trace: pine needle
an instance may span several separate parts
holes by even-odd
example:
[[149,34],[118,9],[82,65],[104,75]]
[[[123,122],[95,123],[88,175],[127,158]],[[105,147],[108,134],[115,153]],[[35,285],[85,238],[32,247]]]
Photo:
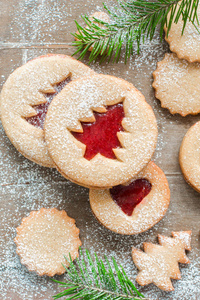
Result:
[[90,253],[87,249],[84,254],[80,248],[80,255],[75,264],[72,260],[70,255],[68,261],[70,265],[66,273],[66,281],[62,282],[54,279],[51,280],[61,285],[65,290],[52,297],[55,299],[58,299],[64,297],[69,300],[71,299],[94,300],[143,300],[147,300],[137,289],[134,285],[129,279],[122,266],[118,266],[114,258],[113,257],[112,264],[105,255],[105,262],[99,259],[96,253],[94,253],[94,261],[92,258]]
[[182,35],[188,22],[191,22],[200,34],[197,25],[199,25],[197,11],[199,0],[182,0],[181,2],[178,0],[158,0],[154,1],[144,0],[130,0],[125,2],[124,0],[117,0],[118,6],[113,10],[112,10],[104,4],[104,7],[112,20],[110,24],[95,18],[91,21],[87,16],[81,16],[86,26],[81,26],[76,20],[77,33],[72,34],[77,40],[72,43],[77,49],[74,55],[80,53],[79,59],[83,59],[88,49],[92,46],[93,48],[90,54],[89,62],[96,61],[99,55],[101,57],[100,62],[113,59],[113,62],[118,62],[120,58],[122,48],[125,47],[125,62],[133,54],[135,47],[139,53],[141,43],[144,43],[146,39],[152,40],[154,36],[157,27],[160,27],[160,37],[162,41],[163,30],[166,25],[167,29],[167,36],[173,23],[178,23],[179,19],[183,20]]

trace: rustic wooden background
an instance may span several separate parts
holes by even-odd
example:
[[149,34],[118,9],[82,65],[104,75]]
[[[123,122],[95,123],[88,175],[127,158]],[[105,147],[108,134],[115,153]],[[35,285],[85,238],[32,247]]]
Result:
[[[101,257],[105,252],[109,257],[113,255],[125,268],[133,281],[136,277],[137,271],[131,259],[131,246],[141,247],[143,241],[151,241],[156,242],[156,235],[160,233],[170,235],[171,231],[186,230],[192,230],[192,252],[188,254],[192,262],[190,266],[181,266],[182,280],[174,282],[175,292],[165,293],[152,285],[140,289],[144,294],[152,299],[191,300],[200,299],[200,242],[199,238],[200,224],[200,195],[191,188],[184,180],[179,167],[178,158],[179,148],[183,137],[189,128],[200,119],[199,115],[195,116],[181,117],[177,115],[172,116],[167,110],[160,107],[159,101],[155,99],[152,85],[152,73],[155,69],[157,61],[162,60],[164,53],[169,51],[167,44],[159,39],[158,34],[153,41],[142,46],[140,55],[134,55],[125,66],[122,58],[118,64],[92,64],[91,66],[95,71],[117,76],[127,80],[134,84],[145,96],[147,101],[153,108],[157,118],[159,131],[158,145],[153,159],[164,171],[168,179],[171,192],[171,204],[166,216],[161,222],[145,233],[135,236],[123,236],[115,234],[104,228],[96,221],[90,210],[88,199],[88,190],[66,180],[55,170],[41,167],[29,161],[17,152],[6,136],[2,127],[0,129],[0,179],[1,183],[0,214],[0,227],[1,231],[0,240],[0,299],[7,300],[50,299],[61,289],[47,278],[42,278],[33,273],[28,272],[26,268],[22,266],[15,252],[15,246],[13,240],[15,236],[15,228],[19,225],[22,218],[28,215],[31,210],[37,210],[43,207],[56,207],[60,209],[65,209],[70,216],[76,219],[77,225],[80,229],[80,235],[83,242],[83,248],[96,251]],[[102,8],[101,0],[56,0],[1,0],[0,17],[1,33],[0,50],[0,81],[2,86],[5,81],[13,70],[33,58],[46,53],[60,53],[71,55],[74,50],[69,44],[73,39],[70,33],[75,31],[74,19],[80,20],[80,14],[89,14]],[[114,7],[115,2],[108,1],[110,6]],[[87,64],[87,58],[83,61]]]

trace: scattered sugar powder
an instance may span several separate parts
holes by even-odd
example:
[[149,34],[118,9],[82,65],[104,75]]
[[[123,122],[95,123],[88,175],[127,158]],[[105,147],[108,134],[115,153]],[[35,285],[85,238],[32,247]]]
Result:
[[[96,221],[91,228],[91,224],[87,224],[86,230],[87,236],[84,242],[84,246],[92,251],[95,251],[99,257],[103,257],[104,254],[110,258],[113,257],[123,266],[128,276],[140,291],[147,297],[152,300],[160,299],[165,300],[198,300],[200,295],[200,258],[196,251],[198,249],[193,249],[191,253],[187,252],[190,260],[191,260],[191,264],[187,265],[179,264],[182,278],[181,280],[171,280],[175,290],[174,292],[164,292],[152,284],[142,288],[134,281],[138,273],[137,269],[133,263],[131,255],[131,250],[132,246],[141,249],[143,242],[150,241],[156,244],[159,244],[155,238],[155,233],[159,228],[159,224],[155,225],[153,230],[151,229],[144,233],[130,237],[131,236],[121,236],[113,233],[102,227],[100,229]],[[100,247],[98,248],[91,245],[90,234],[92,234],[94,240],[97,236]],[[171,236],[165,227],[162,231],[162,235]],[[108,243],[110,247],[106,247]],[[103,249],[103,255],[102,252],[102,247]]]
[[13,39],[17,39],[23,42],[27,41],[32,42],[39,42],[46,43],[55,42],[57,33],[68,26],[68,18],[71,17],[71,8],[64,2],[48,0],[49,1],[38,1],[26,0],[24,1],[19,1],[15,10],[15,13],[11,22],[11,34]]
[[[2,198],[0,214],[1,216],[1,228],[0,245],[1,257],[2,259],[0,268],[1,284],[0,282],[1,290],[1,295],[3,300],[12,299],[22,299],[26,300],[33,299],[50,299],[56,292],[57,285],[52,283],[47,277],[40,277],[35,274],[28,271],[25,267],[21,265],[18,257],[16,254],[16,247],[12,239],[16,236],[15,228],[20,225],[22,218],[28,215],[31,210],[38,210],[42,207],[55,207],[69,211],[65,206],[64,197],[68,198],[68,191],[72,192],[80,197],[84,191],[77,190],[74,185],[68,182],[63,183],[61,181],[56,188],[53,188],[54,185],[43,183],[39,184],[27,185],[21,184],[10,186],[4,186],[2,189]],[[79,209],[75,203],[74,210]],[[70,200],[70,207],[74,204]],[[71,184],[71,188],[67,186]],[[69,199],[73,199],[71,195]]]
[[[21,219],[29,214],[33,210],[38,210],[42,207],[55,207],[59,209],[65,209],[70,217],[75,218],[77,226],[80,230],[80,236],[83,243],[83,249],[88,248],[91,252],[96,251],[101,259],[105,253],[110,259],[113,255],[117,261],[122,264],[130,278],[134,283],[137,274],[137,270],[132,261],[131,254],[131,246],[140,248],[144,241],[156,242],[156,234],[161,233],[169,236],[171,230],[176,230],[182,217],[187,219],[188,213],[184,197],[176,198],[174,190],[172,192],[172,204],[177,211],[170,209],[164,219],[145,233],[131,237],[114,234],[100,225],[93,216],[90,209],[88,199],[88,190],[67,181],[55,170],[44,168],[30,162],[17,152],[7,138],[2,128],[0,128],[0,143],[1,147],[0,158],[0,176],[2,193],[0,207],[1,224],[0,247],[1,256],[0,269],[0,284],[1,296],[3,300],[47,300],[63,289],[45,277],[40,277],[30,272],[20,263],[13,240],[16,234],[14,229],[21,224]],[[155,157],[161,168],[166,168],[170,174],[176,170],[181,177],[178,165],[178,161],[174,154],[173,142],[168,148],[170,136],[173,127],[173,141],[179,140],[198,117],[189,117],[185,120],[176,116],[172,116],[165,110],[160,107],[160,103],[155,99],[152,87],[152,73],[156,68],[156,63],[163,59],[164,53],[169,49],[165,42],[161,42],[157,33],[155,39],[142,45],[140,55],[133,55],[124,67],[124,56],[117,65],[105,63],[100,66],[96,64],[91,65],[95,71],[120,77],[130,81],[144,94],[147,101],[153,108],[156,115],[160,134]],[[74,19],[79,17],[83,10],[89,15],[94,12],[97,5],[94,1],[87,0],[84,5],[77,0],[68,5],[65,1],[39,1],[25,0],[9,5],[11,23],[10,28],[11,40],[24,42],[45,42],[60,43],[72,40],[67,26],[72,24]],[[152,299],[172,300],[198,300],[200,296],[200,268],[199,249],[193,247],[192,252],[188,255],[191,260],[191,265],[181,267],[182,280],[174,281],[175,291],[171,293],[164,293],[153,285],[142,288],[135,284],[146,296]],[[24,49],[23,62],[37,56],[51,52],[71,55],[74,49]],[[190,205],[197,205],[198,195],[190,189],[186,190],[189,199],[194,198]],[[185,204],[185,215],[179,217],[178,208]],[[197,237],[200,226],[196,222],[193,226],[194,233]],[[8,74],[0,76],[4,82]],[[181,189],[181,185],[173,186],[174,189]],[[176,150],[180,146],[179,142],[175,143]],[[56,278],[62,280],[66,276],[59,276]],[[173,162],[167,161],[166,157],[170,157]],[[13,64],[14,70],[14,63],[10,59],[8,64]],[[185,230],[189,226],[186,220]]]
[[[74,20],[77,19],[81,20],[81,14],[85,13],[88,15],[97,10],[97,2],[93,0],[79,1],[72,1],[67,3],[65,0],[39,0],[35,1],[31,0],[16,1],[12,0],[8,5],[2,8],[2,16],[5,18],[9,18],[10,22],[7,26],[9,26],[8,30],[5,33],[4,42],[18,42],[29,45],[32,44],[60,44],[64,43],[66,46],[66,40],[70,40],[72,29],[75,31],[76,27]],[[102,10],[102,6],[98,7],[98,8]],[[68,28],[70,23],[70,29]]]
[[[77,226],[80,230],[80,236],[83,243],[83,249],[88,248],[91,252],[96,251],[101,259],[105,253],[111,260],[111,256],[115,257],[116,261],[122,264],[128,275],[134,283],[137,274],[137,270],[132,261],[131,256],[131,249],[133,245],[139,249],[144,241],[150,241],[155,242],[156,231],[169,236],[169,231],[167,227],[163,227],[162,221],[149,231],[139,235],[131,236],[122,236],[111,232],[100,225],[93,216],[90,209],[88,201],[88,190],[72,183],[68,181],[48,182],[40,176],[40,183],[9,185],[2,188],[3,193],[0,212],[1,218],[1,225],[0,248],[2,261],[0,269],[1,283],[0,282],[2,300],[8,300],[51,299],[51,296],[62,290],[57,284],[53,283],[46,277],[40,277],[33,273],[27,271],[26,267],[22,266],[16,253],[16,248],[13,239],[16,235],[15,228],[21,223],[21,219],[26,216],[33,210],[38,210],[42,207],[55,207],[66,210],[69,216],[75,218]],[[181,267],[182,280],[173,282],[176,291],[172,293],[166,293],[162,292],[152,284],[148,287],[142,288],[135,284],[144,294],[152,299],[171,299],[176,300],[185,299],[196,300],[195,296],[192,299],[192,295],[198,295],[200,291],[200,260],[197,255],[197,249],[193,249],[189,256],[192,262],[191,265]],[[66,276],[58,276],[57,279],[62,280]]]

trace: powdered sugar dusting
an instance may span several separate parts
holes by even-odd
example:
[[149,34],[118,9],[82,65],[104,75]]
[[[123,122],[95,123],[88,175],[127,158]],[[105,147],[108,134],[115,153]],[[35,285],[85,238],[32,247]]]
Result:
[[[172,23],[171,29],[170,29],[168,37],[166,37],[166,39],[169,43],[171,51],[175,52],[179,58],[187,59],[190,62],[200,61],[200,53],[199,55],[200,47],[200,40],[199,29],[200,27],[198,23],[195,18],[194,24],[195,22],[195,26],[190,22],[188,21],[183,34],[182,33],[182,29],[183,23],[182,18],[180,18],[178,23],[176,24]],[[199,19],[200,15],[200,6],[198,6],[197,12],[197,16]]]
[[[50,154],[58,167],[65,176],[85,186],[96,187],[108,187],[126,182],[143,169],[150,159],[155,149],[157,137],[157,127],[155,117],[151,109],[144,100],[143,95],[127,82],[110,76],[96,75],[97,76],[84,77],[69,84],[55,97],[50,106],[45,121],[45,137]],[[106,105],[112,105],[123,101],[125,116],[122,122],[124,131],[118,132],[118,138],[122,147],[113,150],[118,160],[110,160],[98,153],[92,160],[88,161],[82,157],[86,146],[78,142],[69,131],[83,132],[80,122],[90,122],[94,118],[93,111],[104,111]]]
[[[98,249],[93,245],[90,244],[90,233],[94,234],[94,237],[98,239],[103,248],[103,253],[109,257],[112,256],[121,263],[128,275],[130,279],[134,282],[136,286],[145,296],[155,300],[159,299],[166,300],[178,300],[182,299],[185,300],[189,299],[193,300],[197,300],[200,290],[200,281],[199,283],[200,275],[200,261],[197,249],[193,249],[191,253],[188,252],[188,256],[191,260],[191,264],[187,265],[179,264],[180,269],[182,278],[181,280],[172,280],[173,285],[175,289],[173,292],[167,293],[158,289],[155,285],[151,284],[143,288],[136,283],[135,279],[138,273],[137,269],[132,261],[131,252],[133,246],[138,249],[142,249],[143,242],[149,242],[158,243],[156,239],[155,240],[156,235],[155,231],[163,234],[170,235],[169,229],[163,227],[160,223],[155,226],[153,230],[149,230],[145,233],[139,235],[131,236],[120,236],[110,232],[102,227],[100,228],[96,221],[92,227],[89,221],[85,230],[87,233],[87,237],[84,244],[87,249],[89,247],[90,251],[95,251],[102,258],[102,248]],[[109,243],[109,249],[107,246]]]
[[36,1],[27,0],[21,1],[12,6],[12,2],[10,3],[11,11],[15,8],[15,13],[11,21],[10,27],[11,31],[11,39],[23,41],[28,40],[31,42],[35,41],[38,43],[39,41],[43,42],[54,42],[56,38],[56,32],[60,31],[68,26],[68,18],[72,16],[71,12],[71,8],[63,2],[59,3],[51,0],[45,1]]
[[37,114],[36,116],[27,118],[26,119],[28,123],[39,128],[43,129],[45,119],[49,104],[50,104],[52,100],[62,89],[67,84],[71,81],[70,77],[67,77],[66,79],[55,86],[54,87],[54,88],[56,92],[52,94],[49,93],[45,94],[45,97],[47,102],[38,106],[34,106],[35,111],[36,109]]
[[[133,179],[143,178],[147,180],[151,183],[152,187],[150,193],[138,204],[136,206],[132,212],[128,217],[112,199],[112,195],[109,190],[95,190],[91,189],[89,194],[90,200],[90,204],[93,212],[99,221],[107,228],[115,232],[122,234],[136,234],[145,231],[150,228],[163,218],[166,212],[169,205],[170,199],[170,193],[168,183],[166,178],[164,174],[154,163],[150,162],[146,168],[138,175]],[[130,197],[131,199],[131,192],[129,192]]]
[[[3,129],[0,129],[1,139],[0,179],[2,183],[0,208],[1,224],[0,250],[1,254],[1,279],[0,284],[1,296],[3,300],[47,300],[63,289],[45,277],[39,277],[33,273],[28,272],[26,268],[20,264],[13,239],[15,235],[15,228],[20,224],[23,217],[28,216],[31,210],[37,210],[43,207],[55,207],[66,210],[69,216],[76,219],[76,223],[80,230],[84,248],[88,248],[91,252],[95,250],[101,259],[105,253],[109,257],[114,256],[118,263],[121,263],[134,283],[138,272],[132,261],[131,254],[132,245],[139,248],[144,241],[156,243],[156,237],[158,233],[169,236],[172,230],[193,230],[192,247],[192,252],[188,254],[192,264],[185,266],[181,265],[181,271],[182,279],[174,282],[175,291],[171,293],[162,292],[152,284],[144,288],[136,285],[146,296],[152,299],[173,300],[198,300],[200,293],[199,224],[199,216],[200,206],[199,195],[183,181],[178,162],[178,150],[184,135],[191,125],[199,120],[199,116],[189,116],[185,118],[173,116],[165,109],[161,108],[159,101],[155,99],[152,87],[152,73],[156,68],[157,61],[163,60],[164,53],[169,50],[165,42],[160,42],[158,31],[154,40],[141,47],[140,55],[133,55],[125,66],[122,58],[118,64],[112,64],[105,63],[100,66],[93,63],[92,67],[95,71],[120,77],[132,83],[144,94],[147,101],[153,108],[158,122],[159,136],[156,153],[154,157],[159,166],[167,173],[171,191],[171,205],[164,219],[145,233],[129,237],[115,234],[106,229],[98,223],[93,216],[89,207],[87,190],[65,180],[56,170],[44,168],[29,161],[16,151],[6,136]],[[53,53],[72,54],[75,50],[68,47],[64,49],[55,48],[55,45],[41,49],[41,45],[55,43],[68,43],[73,40],[69,33],[75,31],[74,19],[80,20],[80,13],[90,15],[97,9],[102,11],[102,1],[72,1],[66,5],[66,1],[11,1],[3,2],[5,32],[3,26],[2,31],[8,44],[4,47],[28,47],[34,44],[39,46],[27,49],[6,49],[1,52],[1,85],[8,77],[9,73],[22,63],[22,53],[23,55],[23,63],[42,54]],[[48,12],[49,21],[41,10]],[[40,10],[36,15],[36,10],[40,3]],[[37,22],[37,31],[33,28]],[[65,276],[57,276],[61,280]],[[87,56],[84,63],[88,63]],[[29,12],[33,12],[33,18]],[[36,8],[30,10],[31,6]],[[32,25],[31,30],[27,28]]]
[[190,128],[186,134],[183,141],[181,145],[180,156],[180,162],[183,174],[187,180],[192,186],[198,190],[200,189],[200,178],[199,165],[198,163],[200,155],[200,122],[198,122]]
[[69,263],[63,258],[63,252],[69,259],[69,253],[70,253],[73,261],[78,255],[78,249],[81,244],[79,237],[79,231],[74,224],[76,220],[69,218],[64,210],[60,211],[54,208],[47,209],[43,208],[38,211],[32,211],[28,217],[23,219],[21,224],[16,228],[17,234],[14,240],[17,246],[16,251],[20,258],[22,264],[26,265],[29,270],[37,272],[40,276],[44,275],[53,276],[56,274],[62,274],[66,271],[62,264],[68,267]]
[[188,114],[195,114],[199,113],[200,109],[199,98],[200,100],[200,90],[198,84],[197,84],[200,73],[200,64],[196,63],[190,64],[185,60],[181,60],[174,54],[166,54],[164,59],[158,63],[158,67],[154,74],[155,79],[153,85],[156,92],[156,96],[161,102],[162,107],[168,108],[172,114],[178,113],[185,117]]
[[[44,139],[44,134],[43,130],[32,125],[27,122],[27,118],[32,117],[37,115],[36,106],[41,105],[45,106],[46,100],[44,94],[53,94],[57,92],[53,86],[62,82],[68,77],[72,80],[76,79],[82,76],[92,74],[92,70],[83,64],[67,56],[57,55],[49,55],[34,59],[14,71],[8,78],[2,89],[1,96],[1,117],[5,131],[16,148],[23,154],[31,160],[44,166],[50,167],[54,167],[54,163],[50,157]],[[39,124],[40,128],[44,124]]]
[[[152,229],[143,234],[132,236],[124,236],[115,234],[107,230],[98,223],[92,215],[88,201],[88,190],[83,188],[69,182],[47,183],[40,177],[41,182],[29,185],[24,184],[12,186],[3,187],[3,198],[5,201],[1,203],[1,216],[2,232],[0,245],[2,254],[1,281],[2,288],[1,289],[2,296],[4,300],[16,299],[18,296],[22,299],[48,299],[57,292],[63,290],[53,283],[47,278],[43,277],[39,277],[33,273],[28,272],[26,268],[21,265],[15,251],[16,249],[13,239],[16,235],[15,228],[21,223],[21,219],[29,214],[30,210],[37,210],[43,207],[55,207],[66,210],[69,216],[75,218],[77,227],[80,228],[80,237],[83,242],[83,249],[88,248],[91,252],[95,250],[101,259],[105,253],[109,257],[114,256],[117,261],[122,264],[130,277],[134,282],[137,274],[137,270],[132,261],[131,256],[131,247],[134,246],[140,248],[145,240],[155,242],[156,232],[168,235],[170,235],[170,230],[177,228],[173,220],[173,212],[169,213],[165,221],[158,224]],[[182,279],[174,284],[175,288],[175,292],[173,292],[173,300],[186,299],[193,293],[198,292],[200,288],[198,279],[200,275],[199,270],[199,261],[197,249],[193,249],[193,252],[189,256],[192,262],[191,266],[181,267]],[[170,296],[151,285],[142,289],[146,295],[154,299],[171,299]],[[64,278],[59,276],[59,280]],[[15,294],[15,298],[11,297]]]
[[133,247],[132,254],[133,260],[139,270],[139,273],[137,277],[137,282],[141,284],[141,285],[145,285],[153,282],[157,286],[162,289],[166,291],[173,291],[174,289],[170,279],[172,277],[177,280],[181,278],[179,269],[176,263],[180,262],[185,264],[189,262],[189,260],[185,253],[185,250],[190,250],[191,232],[177,232],[172,234],[173,238],[168,237],[159,235],[159,245],[150,243],[144,243],[144,253]]

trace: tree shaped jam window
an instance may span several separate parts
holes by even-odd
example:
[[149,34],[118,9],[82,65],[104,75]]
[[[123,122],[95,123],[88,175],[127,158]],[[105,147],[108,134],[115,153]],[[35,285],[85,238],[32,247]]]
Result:
[[84,156],[87,160],[91,160],[94,157],[99,153],[103,156],[112,159],[117,159],[112,149],[118,148],[122,148],[117,136],[117,132],[124,131],[121,123],[124,116],[124,112],[123,105],[124,104],[120,103],[115,105],[105,107],[108,110],[104,113],[100,113],[94,112],[95,122],[91,123],[81,122],[83,133],[71,132],[76,139],[82,143],[86,145],[86,148]]
[[151,190],[152,185],[149,181],[143,178],[135,180],[128,185],[119,185],[114,187],[110,189],[110,194],[112,198],[122,210],[123,212],[129,216],[131,216],[136,206],[148,195]]
[[36,127],[43,129],[45,119],[48,108],[51,102],[56,95],[71,81],[70,77],[67,77],[66,79],[56,85],[54,85],[54,89],[57,91],[54,93],[50,93],[44,94],[46,98],[47,102],[43,104],[42,104],[32,107],[36,110],[37,114],[37,115],[32,117],[26,118],[26,121],[30,124]]

